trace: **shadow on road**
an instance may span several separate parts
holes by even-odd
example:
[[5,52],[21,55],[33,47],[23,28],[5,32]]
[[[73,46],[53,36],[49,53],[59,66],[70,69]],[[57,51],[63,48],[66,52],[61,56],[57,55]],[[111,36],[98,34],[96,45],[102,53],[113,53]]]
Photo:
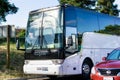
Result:
[[[80,74],[80,76],[70,76],[60,77],[52,79],[42,79],[45,80],[86,80],[84,79],[83,78]],[[89,79],[88,78],[88,80],[89,80]]]
[[[48,77],[43,77],[31,78],[27,79],[23,78],[17,79],[8,79],[11,80],[86,80],[84,79],[83,78],[80,74],[80,76],[71,76],[59,77],[52,79],[51,79]],[[89,79],[88,78],[88,80],[89,80]]]

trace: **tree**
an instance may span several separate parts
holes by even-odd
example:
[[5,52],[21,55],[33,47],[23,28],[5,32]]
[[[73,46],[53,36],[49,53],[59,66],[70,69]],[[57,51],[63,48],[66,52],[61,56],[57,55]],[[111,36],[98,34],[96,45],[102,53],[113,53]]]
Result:
[[18,8],[13,4],[9,4],[11,3],[7,0],[0,0],[0,22],[6,21],[6,16],[9,14],[13,14],[17,12],[18,10]]
[[60,4],[67,4],[79,7],[92,10],[102,13],[109,14],[110,15],[119,16],[119,10],[117,9],[117,5],[115,4],[113,4],[115,0],[59,0]]
[[117,16],[119,15],[119,10],[118,12],[117,5],[115,4],[113,4],[115,0],[98,0],[97,3],[96,7],[96,11],[107,14]]
[[25,36],[25,29],[16,29],[16,37],[20,37],[24,38]]
[[95,6],[95,0],[60,0],[60,2],[59,0],[60,4],[67,4],[79,7],[88,9],[92,9],[93,6]]

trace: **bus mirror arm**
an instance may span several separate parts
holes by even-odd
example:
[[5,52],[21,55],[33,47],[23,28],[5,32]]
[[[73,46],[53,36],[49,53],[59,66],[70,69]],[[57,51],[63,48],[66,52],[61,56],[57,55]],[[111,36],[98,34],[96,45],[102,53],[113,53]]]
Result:
[[20,48],[19,40],[17,40],[16,43],[16,49],[19,50]]
[[20,43],[18,39],[16,42],[16,49],[18,50],[25,51],[25,49],[20,49]]

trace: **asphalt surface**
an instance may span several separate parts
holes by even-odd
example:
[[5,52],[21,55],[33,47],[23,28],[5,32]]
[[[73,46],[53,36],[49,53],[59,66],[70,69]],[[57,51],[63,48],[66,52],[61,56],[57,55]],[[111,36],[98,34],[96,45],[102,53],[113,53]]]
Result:
[[22,78],[10,79],[7,80],[85,80],[81,77],[83,76],[67,76],[63,77],[59,77],[52,79],[51,79],[48,77],[41,77],[29,78]]

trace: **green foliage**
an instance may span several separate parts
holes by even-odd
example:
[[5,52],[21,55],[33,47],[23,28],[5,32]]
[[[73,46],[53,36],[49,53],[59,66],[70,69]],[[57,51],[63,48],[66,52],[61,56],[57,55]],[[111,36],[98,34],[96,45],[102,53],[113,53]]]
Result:
[[[10,68],[8,71],[6,68],[6,50],[2,51],[0,51],[0,73],[1,71],[4,75],[5,78],[6,76],[6,75],[15,76],[19,76],[19,78],[21,73],[21,77],[23,74],[23,70],[22,69],[24,61],[24,52],[20,52],[13,50],[15,51],[11,50],[10,55]],[[0,76],[1,78],[2,74],[0,74]],[[15,74],[19,74],[19,75],[17,75]],[[4,79],[4,78],[3,77],[3,79]],[[0,79],[0,80],[1,80],[2,79]],[[5,80],[6,80],[7,79],[5,79]]]
[[18,10],[18,8],[13,4],[9,4],[11,3],[7,0],[0,0],[0,22],[5,21],[6,21],[6,16],[9,14],[13,14],[17,12]]
[[88,9],[92,9],[93,6],[95,6],[95,0],[60,0],[60,4],[67,4],[79,7]]
[[115,4],[113,4],[115,0],[98,0],[97,2],[96,11],[107,14],[117,16],[119,15],[119,10],[118,12],[117,5]]
[[[0,47],[2,45],[6,45],[7,39],[5,38],[0,38],[0,45],[1,43]],[[15,43],[16,41],[16,39],[14,38],[10,38],[10,43]]]
[[6,57],[5,53],[1,53],[0,56],[0,69],[1,67],[1,66],[6,64],[5,57],[6,59]]
[[106,26],[104,30],[100,30],[96,32],[101,33],[116,35],[120,35],[120,25],[108,25],[110,26]]
[[0,38],[0,44],[3,45],[4,43],[2,42],[7,42],[7,39],[5,38]]
[[[21,37],[17,38],[10,38],[10,44],[13,44],[11,45],[10,46],[11,50],[12,50],[16,49],[16,40],[18,39],[20,41],[20,45],[21,49],[24,49],[25,47],[25,38],[24,37]],[[5,49],[6,49],[7,43],[7,39],[5,38],[0,38],[0,50],[4,48]]]
[[20,37],[25,37],[25,30],[23,30],[17,35]]
[[16,29],[16,37],[25,37],[25,29]]
[[[6,47],[6,45],[0,45],[0,80],[9,80],[10,79],[23,77],[26,78],[37,77],[40,75],[27,75],[23,73],[23,69],[24,59],[24,51],[22,51],[16,50],[16,48],[15,43],[11,43],[10,46],[10,69],[6,69],[6,54],[7,50],[6,52],[7,49],[4,49],[3,46]],[[5,42],[5,41],[3,43],[7,44]]]

